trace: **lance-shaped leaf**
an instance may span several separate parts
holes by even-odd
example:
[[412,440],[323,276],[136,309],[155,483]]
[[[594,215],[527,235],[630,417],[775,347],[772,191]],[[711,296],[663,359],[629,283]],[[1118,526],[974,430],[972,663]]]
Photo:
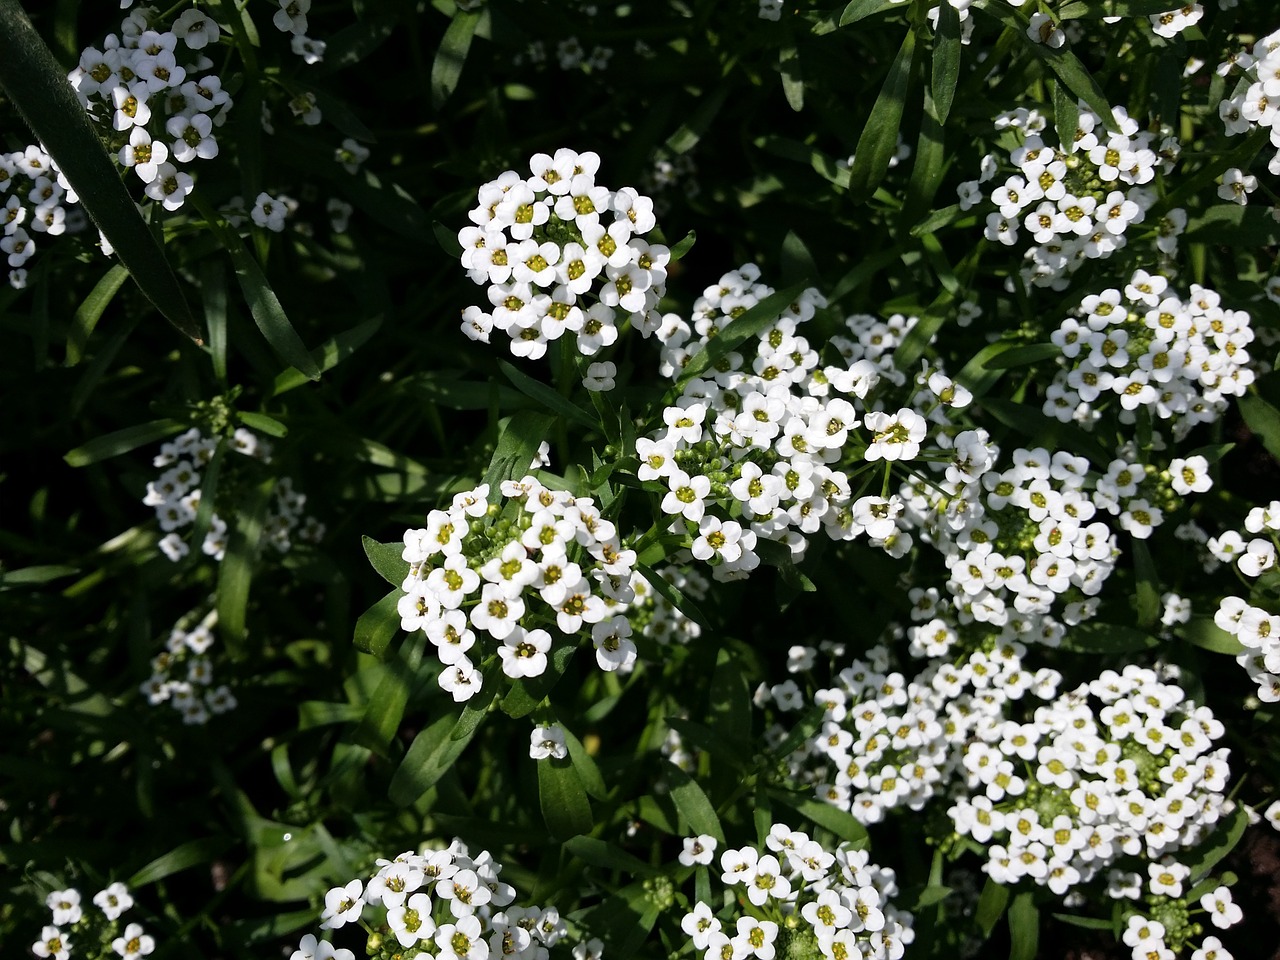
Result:
[[914,31],[908,31],[899,51],[889,70],[880,93],[859,139],[850,173],[850,191],[859,201],[869,197],[887,173],[889,162],[895,149],[911,79],[916,38]]
[[201,332],[162,249],[143,220],[60,66],[16,0],[0,0],[0,85],[70,183],[89,217],[98,226],[144,294],[175,327],[198,344],[202,342]]

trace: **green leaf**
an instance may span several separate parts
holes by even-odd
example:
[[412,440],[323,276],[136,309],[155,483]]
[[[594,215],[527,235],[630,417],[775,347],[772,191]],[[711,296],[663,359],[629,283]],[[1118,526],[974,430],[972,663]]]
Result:
[[751,688],[744,663],[740,654],[730,648],[720,648],[716,654],[716,663],[712,674],[707,717],[709,726],[725,739],[748,739],[752,728],[753,710]]
[[1185,241],[1203,242],[1242,248],[1249,247],[1271,246],[1280,241],[1280,225],[1271,214],[1270,209],[1228,203],[1213,206],[1189,222],[1184,234]]
[[1065,924],[1082,928],[1106,931],[1111,931],[1114,923],[1109,919],[1087,917],[1061,913],[1052,913],[1053,917]]
[[1113,16],[1122,17],[1132,17],[1153,15],[1168,12],[1171,8],[1168,0],[1071,0],[1059,9],[1058,13],[1062,20],[1075,19],[1096,19]]
[[1039,933],[1039,912],[1034,901],[1034,894],[1030,891],[1024,891],[1014,897],[1008,912],[1008,917],[1011,943],[1010,960],[1035,960],[1038,951]]
[[807,287],[807,283],[801,282],[771,294],[731,321],[690,358],[682,372],[677,385],[682,385],[732,352],[735,348],[754,336],[758,336],[771,328],[779,317]]
[[934,41],[931,83],[937,122],[945,125],[953,103],[958,82],[961,57],[961,25],[958,11],[949,3],[939,4],[939,19]]
[[550,655],[547,669],[538,677],[519,678],[512,681],[508,693],[503,697],[502,708],[507,715],[517,719],[532,713],[548,695],[565,671],[577,648],[571,641],[557,645]]
[[481,15],[477,12],[459,11],[453,18],[445,33],[433,63],[431,73],[431,97],[433,107],[438,110],[441,106],[456,89]]
[[287,436],[288,432],[287,426],[274,418],[265,414],[248,411],[238,411],[236,416],[245,426],[274,437],[281,438]]
[[1023,366],[1062,356],[1061,348],[1051,343],[1024,345],[1010,345],[1005,349],[997,353],[984,363],[987,369],[1005,369]]
[[608,789],[594,760],[587,752],[578,738],[567,728],[562,728],[569,757],[588,795],[599,800],[607,799]]
[[536,760],[539,792],[539,804],[548,828],[553,838],[564,841],[581,834],[589,833],[592,828],[592,815],[586,793],[575,769],[567,760]]
[[1052,449],[1064,448],[1087,458],[1095,465],[1106,465],[1111,459],[1097,439],[1075,424],[1066,424],[1046,415],[1038,408],[1001,399],[986,397],[981,402],[981,407],[991,414],[996,420],[1016,430],[1039,445]]
[[376,755],[386,757],[402,721],[409,698],[413,671],[421,660],[423,645],[428,642],[424,634],[418,632],[402,648],[402,656],[381,664],[382,676],[367,703],[361,720],[351,735],[352,742],[368,748]]
[[399,588],[409,573],[410,564],[402,558],[404,547],[403,543],[380,543],[367,536],[362,536],[362,545],[366,556],[375,570],[388,582]]
[[1082,653],[1118,654],[1153,649],[1160,645],[1160,640],[1143,630],[1131,627],[1091,621],[1068,628],[1062,641],[1061,648],[1068,651]]
[[905,106],[913,68],[916,37],[914,30],[906,33],[901,47],[890,68],[857,144],[854,161],[850,171],[850,191],[856,200],[862,201],[871,195],[887,173],[890,160],[896,150],[898,134]]
[[940,902],[954,892],[953,888],[943,885],[931,885],[924,888],[917,897],[912,911],[917,911]]
[[210,257],[201,264],[201,291],[208,337],[208,346],[215,378],[221,384],[227,384],[227,333],[228,311],[226,280],[222,263]]
[[226,837],[215,836],[196,839],[184,843],[165,854],[153,860],[135,872],[125,883],[132,891],[194,866],[210,862],[228,848],[229,842]]
[[72,320],[67,339],[65,366],[73,366],[82,359],[84,349],[101,316],[129,275],[124,266],[116,265],[109,268],[78,308]]
[[265,522],[267,508],[276,480],[272,477],[260,483],[243,496],[243,506],[229,523],[230,528],[226,550],[218,571],[217,604],[219,630],[234,658],[242,657],[246,626],[247,604],[260,541]]
[[[371,171],[362,169],[352,176],[340,167],[334,167],[333,182],[355,205],[373,218],[380,228],[385,228],[416,242],[427,243],[435,234],[430,218],[410,193],[398,183],[384,176],[380,177]],[[461,252],[459,247],[453,256],[458,256]],[[452,241],[457,246],[456,235]]]
[[769,789],[768,795],[812,822],[826,829],[842,840],[859,845],[866,845],[869,841],[866,829],[857,819],[847,812],[819,800],[814,799],[808,794],[796,794],[777,789]]
[[1280,458],[1280,411],[1259,396],[1247,395],[1239,398],[1237,402],[1242,417],[1249,428],[1273,457]]
[[497,361],[499,368],[507,378],[519,391],[553,412],[557,413],[566,419],[591,429],[599,429],[599,424],[593,416],[549,386],[525,374],[508,362],[500,358]]
[[[634,876],[654,876],[660,874],[661,870],[650,865],[610,843],[596,838],[585,836],[574,836],[563,844],[564,849],[572,855],[593,866],[620,871],[625,875]],[[539,761],[539,770],[546,761]]]
[[1004,914],[1010,898],[1010,892],[1008,887],[988,878],[980,895],[975,914],[975,919],[985,938],[989,938],[996,925]]
[[0,588],[8,588],[21,585],[34,586],[79,573],[79,568],[63,565],[34,565],[0,573]]
[[839,20],[839,26],[844,27],[866,18],[892,9],[901,4],[895,0],[851,0],[846,6]]
[[690,230],[683,239],[682,239],[671,248],[670,262],[675,262],[681,260],[692,248],[696,241],[696,231]]
[[1135,600],[1138,626],[1143,627],[1152,627],[1159,619],[1161,610],[1159,577],[1149,549],[1144,540],[1133,538],[1132,545],[1135,568]]
[[638,563],[635,567],[645,578],[657,593],[689,619],[706,629],[712,629],[710,623],[700,609],[691,600],[664,578],[647,565]]
[[730,92],[730,85],[726,82],[721,84],[709,95],[704,95],[698,98],[698,105],[694,110],[691,117],[676,130],[665,142],[666,149],[674,154],[683,154],[692,149],[702,138],[721,109]]
[[76,418],[114,361],[126,341],[140,323],[142,317],[135,315],[125,319],[96,351],[93,358],[86,366],[68,401],[68,410],[71,417]]
[[789,283],[802,280],[811,282],[817,279],[819,274],[814,258],[804,242],[793,230],[789,230],[783,240],[780,253],[780,263],[782,275]]
[[499,437],[489,466],[482,481],[490,487],[489,502],[497,502],[500,496],[500,485],[505,480],[522,477],[528,473],[541,443],[548,435],[555,421],[553,417],[532,411],[518,411],[509,418]]
[[1203,456],[1209,464],[1215,464],[1237,447],[1235,443],[1224,443],[1226,444],[1208,445],[1193,449],[1187,456]]
[[361,614],[355,625],[353,643],[358,650],[382,658],[400,627],[401,617],[398,611],[398,602],[405,595],[398,587],[391,591]]
[[[353,355],[356,350],[367,342],[382,327],[383,317],[376,316],[330,338],[309,353],[321,373],[327,372]],[[277,374],[271,396],[278,396],[308,382],[308,376],[294,367]]]
[[672,764],[666,771],[666,777],[672,784],[670,795],[680,813],[687,822],[693,835],[709,835],[716,839],[722,846],[725,842],[725,837],[718,817],[713,806],[700,786],[684,771]]
[[1212,617],[1194,616],[1187,623],[1179,625],[1176,632],[1180,637],[1197,646],[1215,653],[1237,656],[1246,649],[1237,638],[1218,627]]
[[88,216],[100,229],[145,296],[177,329],[197,343],[201,343],[201,331],[187,304],[181,287],[157,240],[140,215],[114,162],[108,156],[98,135],[55,58],[16,0],[0,0],[0,86],[52,157],[76,193]]
[[490,685],[488,689],[484,690],[467,701],[462,712],[450,733],[450,741],[470,740],[489,711],[490,706],[497,693],[496,685]]
[[803,109],[804,99],[804,83],[797,49],[793,46],[783,46],[779,52],[779,62],[778,67],[785,99],[793,111],[799,112]]
[[1079,103],[1069,90],[1066,85],[1060,82],[1055,82],[1053,86],[1053,105],[1056,130],[1061,144],[1073,143],[1079,126]]
[[1204,841],[1188,851],[1179,852],[1179,862],[1190,868],[1192,884],[1197,882],[1206,875],[1237,846],[1249,824],[1249,817],[1242,804],[1236,803],[1232,811],[1219,819],[1217,827]]
[[72,467],[81,467],[107,459],[144,445],[150,444],[177,433],[185,428],[187,424],[171,419],[163,419],[130,427],[102,436],[67,453],[63,459]]
[[456,740],[451,737],[457,722],[450,714],[438,719],[417,735],[393,776],[388,791],[389,798],[398,806],[405,807],[414,804],[447,772],[469,743],[478,727],[478,723]]

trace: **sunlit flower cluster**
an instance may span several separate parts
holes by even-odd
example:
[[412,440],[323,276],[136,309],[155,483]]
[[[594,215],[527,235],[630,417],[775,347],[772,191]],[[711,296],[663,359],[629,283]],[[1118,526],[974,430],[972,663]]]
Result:
[[[431,957],[440,960],[487,960],[490,956],[527,960],[545,960],[558,944],[568,945],[571,931],[555,907],[515,906],[516,889],[501,879],[502,866],[487,850],[471,856],[467,846],[456,838],[445,850],[406,851],[392,860],[378,859],[378,871],[366,881],[358,878],[328,891],[324,899],[321,928],[332,931],[354,923],[371,931],[371,954],[383,940],[394,940],[402,950],[412,949],[417,957]],[[353,960],[354,952],[307,933],[291,960]],[[593,939],[587,952],[596,960],[601,956],[602,946]]]
[[484,677],[472,657],[499,658],[503,674],[511,678],[538,677],[548,669],[555,636],[577,639],[589,634],[600,668],[607,671],[630,670],[636,661],[636,648],[625,609],[637,598],[634,550],[624,547],[612,522],[604,518],[593,500],[550,489],[531,476],[501,484],[502,503],[490,506],[488,484],[456,495],[449,509],[431,511],[425,527],[405,531],[402,558],[410,564],[399,606],[402,629],[426,632],[445,668],[438,683],[460,703],[480,691]]
[[[1223,75],[1243,73],[1244,81],[1238,85],[1233,94],[1223,99],[1218,105],[1218,113],[1227,134],[1231,136],[1247,134],[1258,128],[1269,129],[1271,145],[1278,149],[1267,167],[1273,175],[1280,174],[1280,79],[1280,31],[1275,31],[1257,39],[1249,49],[1236,52],[1225,62],[1219,65],[1218,72]],[[1239,188],[1244,190],[1244,183],[1238,180]]]
[[1016,171],[990,193],[989,200],[998,208],[986,216],[986,238],[1010,246],[1019,242],[1021,230],[1027,230],[1035,244],[1026,252],[1022,276],[1025,283],[1061,290],[1067,286],[1069,276],[1089,260],[1104,258],[1127,244],[1129,226],[1142,223],[1157,197],[1151,186],[1158,168],[1171,168],[1178,152],[1178,143],[1170,136],[1159,143],[1120,107],[1112,108],[1112,133],[1097,114],[1081,103],[1077,131],[1069,147],[1051,145],[1040,133],[1029,133],[1008,155]]
[[[894,870],[871,863],[868,854],[845,843],[830,849],[803,833],[777,821],[771,825],[762,847],[750,846],[725,850],[719,855],[720,881],[739,892],[727,909],[720,895],[695,903],[680,925],[705,960],[730,960],[821,955],[832,960],[899,960],[913,939],[912,916],[891,903],[898,891]],[[717,846],[712,837],[702,836],[687,842],[681,862],[710,864]]]
[[[1258,699],[1268,703],[1280,702],[1280,616],[1239,596],[1229,595],[1222,599],[1213,619],[1217,626],[1236,638],[1244,649],[1236,658],[1258,685]],[[1277,534],[1280,530],[1280,501],[1273,501],[1266,507],[1254,507],[1246,517],[1244,535],[1235,530],[1228,530],[1209,540],[1206,546],[1216,559],[1229,565],[1234,564],[1242,575],[1257,581],[1277,566]]]
[[458,233],[463,265],[474,282],[487,286],[488,309],[472,306],[463,311],[462,329],[470,338],[487,343],[494,328],[508,335],[513,355],[540,358],[551,343],[571,333],[581,354],[593,356],[616,341],[619,325],[627,320],[637,323],[654,310],[664,293],[670,250],[642,239],[655,227],[652,201],[628,186],[615,191],[596,183],[599,155],[562,148],[553,155],[537,154],[531,158],[528,177],[510,170],[479,188],[477,206],[468,213],[473,224]]
[[1064,319],[1050,338],[1062,351],[1062,366],[1046,393],[1044,412],[1064,422],[1075,421],[1090,427],[1118,398],[1120,423],[1133,423],[1137,409],[1146,408],[1158,419],[1170,422],[1176,440],[1185,437],[1197,424],[1215,422],[1227,408],[1229,396],[1242,396],[1255,377],[1248,348],[1255,338],[1248,312],[1223,308],[1218,292],[1193,284],[1185,300],[1174,291],[1164,275],[1137,270],[1123,289],[1112,288],[1084,297],[1077,316]]
[[86,960],[140,960],[154,952],[157,943],[139,923],[121,921],[121,916],[134,906],[134,900],[124,883],[113,882],[92,897],[92,907],[82,902],[81,892],[73,887],[50,892],[45,899],[51,913],[50,922],[43,927],[39,938],[30,948],[33,954],[41,960],[70,960],[74,957]]
[[[201,472],[207,467],[219,444],[217,437],[207,437],[194,426],[172,441],[164,443],[152,462],[156,468],[167,468],[153,481],[148,482],[143,504],[154,508],[160,528],[165,534],[159,542],[160,550],[172,561],[177,562],[189,554],[191,545],[180,531],[196,522],[201,502]],[[306,495],[295,490],[290,477],[281,477],[274,486],[262,533],[263,540],[280,553],[289,552],[295,539],[317,543],[324,535],[324,526],[313,517],[304,514]],[[271,444],[247,429],[240,426],[226,443],[228,450],[266,462],[271,460]],[[201,551],[219,562],[224,558],[228,537],[228,528],[225,520],[213,511],[201,545]],[[225,490],[234,487],[234,463],[224,460],[228,471],[219,478],[219,490]]]

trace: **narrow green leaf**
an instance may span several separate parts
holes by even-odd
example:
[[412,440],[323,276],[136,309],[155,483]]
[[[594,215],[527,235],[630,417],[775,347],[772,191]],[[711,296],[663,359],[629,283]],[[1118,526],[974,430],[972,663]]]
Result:
[[566,419],[591,429],[599,429],[600,425],[593,416],[551,387],[525,374],[508,362],[500,358],[497,361],[499,368],[507,378],[519,391],[553,412],[557,413]]
[[391,780],[388,794],[393,803],[402,807],[410,806],[439,781],[465,749],[479,726],[478,722],[466,733],[454,740],[451,736],[458,722],[449,714],[438,719],[417,735]]
[[1237,447],[1235,443],[1225,443],[1227,444],[1207,445],[1193,449],[1187,456],[1203,456],[1209,464],[1215,464]]
[[509,716],[516,719],[526,716],[534,711],[548,695],[564,673],[577,648],[574,643],[560,643],[552,652],[548,660],[547,670],[540,676],[513,680],[507,693],[503,698],[502,709]]
[[77,417],[129,337],[141,322],[141,316],[127,317],[95,352],[93,359],[86,365],[68,401],[68,410],[73,419]]
[[890,68],[857,144],[854,161],[850,171],[850,192],[859,202],[870,196],[883,179],[889,168],[889,162],[896,149],[899,130],[906,103],[913,67],[916,36],[914,31],[908,30],[901,47]]
[[80,362],[86,345],[101,316],[129,275],[127,270],[121,265],[114,265],[108,269],[76,311],[68,332],[65,365],[72,366]]
[[227,381],[227,339],[228,305],[225,272],[222,264],[218,259],[208,258],[201,265],[201,289],[208,339],[208,344],[214,375],[218,382],[225,385]]
[[801,281],[814,282],[818,277],[818,271],[814,258],[802,239],[793,230],[789,230],[783,240],[781,248],[780,261],[782,275],[788,283]]
[[758,336],[771,328],[781,314],[808,285],[802,282],[771,294],[730,322],[699,351],[688,360],[680,376],[679,384],[683,384],[716,363],[753,336]]
[[1063,923],[1081,928],[1108,931],[1112,930],[1113,924],[1110,919],[1095,918],[1061,913],[1052,913],[1053,917]]
[[274,476],[260,483],[243,497],[241,508],[229,523],[230,528],[226,550],[218,571],[217,605],[219,630],[233,658],[242,657],[246,628],[246,615],[251,583],[268,504],[275,482]]
[[1280,225],[1266,208],[1242,206],[1232,203],[1213,205],[1189,222],[1184,234],[1185,240],[1243,248],[1270,246],[1280,241]]
[[666,771],[666,777],[672,784],[670,795],[680,813],[688,823],[690,831],[695,835],[710,835],[723,845],[726,840],[718,817],[713,806],[700,786],[684,771],[672,764]]
[[678,261],[684,257],[692,248],[696,241],[696,231],[690,230],[683,239],[682,239],[671,248],[670,260],[673,262]]
[[1010,345],[985,362],[985,368],[998,370],[1024,366],[1063,355],[1061,348],[1051,343],[1041,343],[1043,344]]
[[839,26],[844,27],[866,18],[892,9],[897,6],[901,6],[899,0],[851,0],[846,6],[839,20]]
[[361,614],[355,625],[353,643],[358,650],[382,658],[400,627],[401,619],[398,609],[398,602],[404,594],[398,587],[391,591]]
[[384,175],[380,177],[371,171],[362,169],[353,176],[340,167],[334,167],[332,172],[335,185],[348,197],[355,206],[371,216],[380,228],[386,228],[410,240],[426,243],[435,235],[430,219],[414,197],[404,187]]
[[709,726],[726,739],[746,739],[750,736],[754,711],[750,684],[743,658],[739,652],[729,648],[722,648],[717,651],[715,667],[712,673],[707,716]]
[[957,203],[936,209],[910,228],[910,236],[919,237],[934,233],[960,219],[965,213]]
[[1170,11],[1169,0],[1073,0],[1063,5],[1058,12],[1062,20],[1075,19],[1097,19],[1105,17],[1133,17],[1160,14]]
[[1280,459],[1280,411],[1259,396],[1247,395],[1238,398],[1238,407],[1245,423],[1272,456]]
[[605,800],[608,794],[608,789],[594,760],[587,752],[578,738],[567,728],[562,728],[569,757],[588,795],[597,800]]
[[81,467],[119,455],[135,448],[159,441],[184,429],[187,424],[171,419],[163,419],[126,428],[97,438],[67,453],[63,459],[72,467]]
[[784,96],[793,111],[799,112],[803,109],[804,99],[804,83],[799,60],[798,50],[793,46],[783,46],[779,52],[779,70]]
[[1153,649],[1160,645],[1160,640],[1143,630],[1132,627],[1093,621],[1068,628],[1061,645],[1062,649],[1079,653],[1120,654]]
[[[327,372],[353,355],[355,351],[368,342],[382,326],[383,317],[376,316],[330,338],[311,351],[311,356],[321,373]],[[272,391],[272,396],[278,396],[308,382],[308,376],[294,367],[277,374]]]
[[[395,658],[380,665],[384,672],[367,703],[361,720],[351,734],[351,741],[367,748],[378,756],[387,757],[392,743],[403,719],[410,693],[412,665],[400,658]],[[419,632],[406,646],[416,641],[416,656],[410,653],[411,659],[421,660],[422,646],[428,640]]]
[[934,44],[931,82],[937,122],[945,125],[953,103],[958,82],[961,58],[961,25],[958,11],[949,3],[939,4],[939,17],[937,29],[934,35]]
[[1160,582],[1154,561],[1145,541],[1135,538],[1131,540],[1135,569],[1135,598],[1138,627],[1150,627],[1159,621],[1161,607],[1160,600]]
[[119,174],[57,61],[16,0],[0,0],[0,85],[72,186],[90,219],[99,227],[144,294],[175,327],[198,344],[202,333],[185,300],[182,289],[159,244],[140,215]]
[[408,574],[411,565],[402,558],[404,543],[380,543],[367,536],[362,536],[362,544],[365,554],[376,571],[388,582],[399,588]]
[[924,888],[918,896],[912,910],[917,911],[940,902],[945,899],[953,892],[953,888],[943,885],[931,885]]
[[365,6],[366,17],[328,36],[324,61],[310,68],[322,76],[357,64],[369,56],[392,35],[399,22],[399,13],[381,10],[374,12]]
[[505,480],[522,477],[528,473],[541,443],[548,435],[555,418],[532,411],[518,411],[509,418],[499,437],[495,450],[483,481],[490,486],[490,502],[497,502],[500,496],[500,485]]
[[40,585],[64,577],[70,576],[79,572],[79,568],[63,565],[36,565],[3,572],[0,576],[0,588],[7,588],[23,585],[31,586]]
[[[657,876],[661,871],[606,841],[586,836],[575,836],[564,843],[564,850],[591,865],[619,871],[628,876]],[[545,761],[539,761],[540,769]]]
[[637,569],[645,578],[657,593],[689,619],[706,629],[711,629],[710,623],[696,604],[646,564],[637,564]]
[[433,63],[431,73],[431,95],[433,107],[438,110],[457,87],[480,17],[480,12],[458,11],[446,31]]
[[[924,102],[914,162],[901,215],[902,223],[910,223],[931,207],[946,169],[945,140],[944,126],[936,116],[937,108],[930,90],[926,88],[923,94]],[[936,244],[940,254],[941,247],[931,233],[921,236],[921,241]],[[950,289],[956,286],[953,279]]]
[[273,437],[282,438],[288,434],[288,427],[276,419],[265,414],[249,411],[238,411],[236,416],[245,426]]
[[982,400],[981,406],[997,420],[1049,449],[1064,448],[1087,458],[1095,465],[1104,465],[1111,462],[1107,452],[1094,437],[1075,424],[1065,424],[1044,414],[1040,409],[1001,399],[987,397]]
[[564,841],[581,834],[589,833],[592,827],[592,814],[584,788],[573,766],[566,760],[544,759],[536,762],[537,768],[540,807],[552,837]]
[[672,134],[665,143],[667,150],[674,154],[684,154],[697,145],[726,101],[730,92],[730,86],[726,81],[709,94],[697,98],[697,105],[689,119]]
[[1039,933],[1039,912],[1034,901],[1034,894],[1030,891],[1024,891],[1015,896],[1009,908],[1008,915],[1011,944],[1010,960],[1035,960],[1038,951]]
[[1073,143],[1079,126],[1079,102],[1064,83],[1057,82],[1053,83],[1053,105],[1055,126],[1061,144],[1068,144]]
[[450,741],[468,740],[474,735],[480,724],[488,713],[491,704],[497,693],[497,686],[491,683],[487,689],[483,689],[480,693],[472,696],[466,703],[462,712],[450,733]]
[[1237,638],[1218,627],[1212,617],[1194,616],[1187,623],[1179,625],[1176,632],[1184,639],[1197,646],[1215,653],[1236,656],[1246,649]]
[[985,936],[989,938],[996,925],[1004,914],[1010,898],[1010,892],[1008,887],[988,877],[980,895],[974,918]]
[[770,789],[767,794],[778,802],[788,807],[807,819],[831,832],[842,840],[857,844],[864,845],[869,842],[866,829],[857,819],[847,812],[813,798],[807,794],[795,794],[776,789]]
[[225,837],[216,836],[196,839],[184,843],[147,864],[134,873],[126,882],[126,886],[134,890],[200,864],[208,863],[228,848],[229,842]]
[[1206,875],[1237,846],[1249,824],[1249,817],[1243,806],[1237,802],[1232,811],[1219,819],[1216,829],[1200,844],[1188,851],[1179,852],[1179,862],[1190,868],[1192,883],[1197,882]]

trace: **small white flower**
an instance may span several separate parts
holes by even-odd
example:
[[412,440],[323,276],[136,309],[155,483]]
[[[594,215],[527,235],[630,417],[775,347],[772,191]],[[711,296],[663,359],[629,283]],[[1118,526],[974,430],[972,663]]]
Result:
[[583,384],[586,389],[595,392],[606,392],[614,389],[617,369],[613,362],[603,362],[591,363],[583,380]]
[[536,726],[530,735],[530,749],[529,754],[532,759],[539,760],[548,758],[563,759],[567,757],[568,753],[563,730],[557,726]]

